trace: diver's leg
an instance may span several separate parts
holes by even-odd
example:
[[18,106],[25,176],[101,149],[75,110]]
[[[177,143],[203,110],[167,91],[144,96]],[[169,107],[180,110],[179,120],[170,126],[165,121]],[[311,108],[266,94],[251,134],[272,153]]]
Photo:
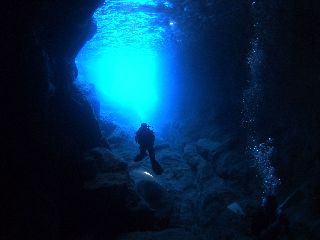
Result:
[[156,161],[155,158],[155,152],[153,146],[149,146],[147,149],[149,154],[149,159],[150,157],[151,162]]
[[140,149],[140,153],[135,157],[134,161],[138,162],[139,161],[143,160],[144,156],[145,158],[146,151],[146,147],[142,146],[140,146],[139,149]]
[[155,160],[155,152],[153,146],[149,146],[148,149],[148,151],[152,167],[153,171],[158,175],[162,174],[163,170],[159,163]]

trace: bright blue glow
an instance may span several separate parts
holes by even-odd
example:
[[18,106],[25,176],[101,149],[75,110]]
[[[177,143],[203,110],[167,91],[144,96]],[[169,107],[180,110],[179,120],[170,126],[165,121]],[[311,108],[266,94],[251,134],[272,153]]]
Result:
[[134,3],[132,4],[147,5],[152,5],[156,4],[156,1],[154,0],[118,0],[119,3],[131,4]]
[[169,8],[172,8],[173,6],[173,4],[171,2],[167,1],[166,1],[162,4],[165,4],[163,5]]
[[95,85],[103,99],[121,107],[133,109],[142,119],[145,119],[146,115],[152,111],[158,99],[157,90],[157,57],[153,52],[140,49],[138,50],[122,48],[110,50],[109,54],[98,60],[95,64],[94,70],[95,76]]
[[152,0],[121,0],[118,2],[127,3],[131,3],[143,5],[155,5],[156,3],[156,1]]
[[160,75],[161,70],[160,56],[163,49],[168,46],[166,37],[166,33],[171,36],[172,29],[168,25],[168,18],[166,10],[172,5],[168,1],[154,0],[109,0],[94,13],[93,17],[97,25],[97,32],[93,38],[87,42],[76,58],[79,73],[77,83],[83,87],[93,84],[102,106],[112,106],[132,115],[134,113],[139,119],[139,121],[149,121],[160,107],[159,104],[163,102],[165,94],[162,90]]

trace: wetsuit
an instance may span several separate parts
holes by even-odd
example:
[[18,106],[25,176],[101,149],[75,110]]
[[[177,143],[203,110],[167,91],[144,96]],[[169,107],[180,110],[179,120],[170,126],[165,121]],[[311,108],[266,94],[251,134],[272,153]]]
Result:
[[159,175],[163,172],[163,170],[157,161],[156,162],[155,155],[154,144],[155,138],[154,134],[152,130],[145,126],[141,126],[137,132],[135,138],[136,142],[140,145],[139,150],[140,148],[140,153],[136,156],[135,161],[140,161],[145,157],[146,153],[146,151],[148,151],[152,167],[154,172]]

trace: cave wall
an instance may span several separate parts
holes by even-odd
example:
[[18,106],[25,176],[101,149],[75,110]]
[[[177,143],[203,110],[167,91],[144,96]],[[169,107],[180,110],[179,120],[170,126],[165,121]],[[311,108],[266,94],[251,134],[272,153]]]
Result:
[[[188,27],[192,30],[188,41],[181,50],[179,54],[182,63],[177,75],[183,76],[181,85],[184,92],[184,108],[177,124],[172,127],[180,133],[176,138],[183,136],[183,139],[196,139],[203,136],[215,139],[217,135],[214,126],[220,128],[226,125],[221,134],[226,135],[230,129],[233,133],[243,131],[246,136],[246,128],[242,125],[243,93],[248,88],[251,78],[248,60],[251,47],[250,43],[258,33],[263,54],[260,72],[261,76],[261,101],[257,110],[255,131],[258,137],[257,142],[263,142],[271,136],[275,150],[271,162],[281,180],[281,185],[277,193],[280,200],[284,200],[292,193],[296,192],[288,210],[289,217],[293,220],[293,225],[304,238],[311,238],[317,235],[318,222],[311,220],[319,217],[319,179],[320,164],[319,159],[319,120],[320,114],[319,107],[320,45],[320,6],[318,1],[295,1],[255,1],[255,11],[252,10],[251,0],[245,3],[210,1],[199,1],[197,7],[211,3],[214,8],[198,9],[200,16],[207,16],[213,14],[215,22],[195,16],[189,17]],[[246,144],[246,139],[242,137],[241,142]],[[198,38],[193,43],[192,35]],[[252,27],[257,22],[257,27]],[[245,160],[249,159],[248,155]]]
[[263,1],[258,5],[259,11],[260,29],[265,57],[262,71],[263,75],[263,103],[259,111],[257,129],[262,137],[274,136],[276,142],[275,145],[278,149],[277,157],[274,162],[283,180],[284,188],[296,186],[305,181],[311,180],[319,169],[319,153],[317,145],[319,141],[319,119],[320,115],[319,106],[320,99],[317,93],[319,89],[319,61],[320,31],[319,26],[320,20],[319,16],[320,6],[317,1],[297,1],[284,1],[280,3]]
[[[102,1],[86,1],[7,1],[2,3],[1,12],[3,30],[1,47],[2,57],[1,62],[2,98],[3,111],[1,115],[2,123],[2,139],[4,143],[1,159],[1,185],[2,192],[0,218],[6,223],[0,227],[3,236],[16,236],[18,229],[34,239],[59,235],[63,214],[64,198],[72,199],[69,190],[81,186],[82,180],[76,173],[77,160],[83,151],[100,144],[101,134],[91,109],[86,101],[74,88],[72,82],[76,75],[74,59],[79,50],[96,30],[90,16]],[[273,161],[283,182],[283,196],[295,189],[307,176],[314,183],[319,169],[319,91],[319,51],[320,47],[319,26],[320,4],[316,1],[295,1],[282,1],[279,5],[270,5],[270,1],[261,1],[260,19],[262,20],[263,45],[266,56],[263,70],[264,82],[264,100],[258,116],[258,129],[261,136],[273,136],[278,150]],[[197,128],[205,122],[209,126],[213,123],[228,123],[240,128],[241,123],[242,93],[248,77],[247,57],[252,30],[252,22],[249,3],[236,4],[233,0],[223,5],[214,5],[211,13],[201,10],[200,14],[219,14],[216,22],[200,25],[198,20],[194,21],[194,34],[198,39],[185,45],[178,54],[182,61],[178,72],[184,81],[185,110],[183,114],[188,114],[190,108],[203,107],[202,115],[196,115],[201,120]],[[192,86],[200,86],[195,105],[190,99]],[[314,184],[310,187],[310,200],[314,195],[318,186]],[[310,201],[315,206],[319,198]],[[214,119],[218,116],[222,116],[219,122]]]
[[[319,47],[320,43],[319,14],[320,9],[318,1],[296,1],[256,1],[253,11],[251,2],[239,2],[200,1],[196,3],[184,2],[180,8],[187,8],[189,3],[194,12],[186,14],[184,22],[189,33],[178,53],[178,72],[177,76],[181,76],[182,105],[181,118],[187,120],[191,118],[188,126],[182,127],[181,133],[186,132],[196,137],[195,131],[201,132],[201,127],[205,130],[203,134],[210,132],[209,128],[215,125],[225,126],[232,131],[239,131],[246,130],[242,123],[243,97],[244,92],[249,86],[251,76],[248,61],[252,40],[258,33],[263,54],[261,69],[262,82],[261,103],[257,112],[256,121],[256,130],[261,142],[271,136],[275,140],[274,144],[277,149],[273,163],[276,167],[285,187],[294,186],[309,172],[314,176],[319,169],[319,155],[317,144],[319,140],[319,75]],[[288,171],[296,173],[289,176]],[[190,130],[192,124],[196,126]],[[257,22],[257,27],[252,27]]]
[[83,181],[77,172],[79,156],[86,150],[92,147],[100,145],[101,135],[98,124],[87,101],[81,96],[73,86],[73,81],[76,75],[74,59],[78,51],[94,32],[94,24],[90,17],[102,1],[4,1],[1,10],[2,24],[3,28],[1,46],[2,57],[1,62],[1,80],[3,84],[2,132],[3,146],[1,161],[1,187],[2,191],[1,204],[1,237],[17,239],[22,235],[26,239],[58,238],[65,230],[61,228],[66,208],[65,203],[74,197],[72,191],[76,191]]
[[275,151],[272,162],[281,181],[281,185],[278,193],[280,199],[284,199],[294,193],[288,208],[287,212],[292,221],[292,228],[296,230],[295,235],[301,239],[308,238],[312,239],[319,235],[319,223],[315,219],[319,219],[319,209],[315,206],[319,205],[319,174],[320,168],[318,143],[320,139],[319,122],[320,115],[319,106],[320,100],[318,92],[320,88],[319,82],[320,70],[319,52],[320,46],[320,20],[319,16],[320,6],[318,1],[296,1],[262,1],[258,4],[260,23],[260,29],[265,57],[262,71],[263,75],[263,102],[258,112],[257,123],[258,132],[262,140],[272,136],[274,140]]

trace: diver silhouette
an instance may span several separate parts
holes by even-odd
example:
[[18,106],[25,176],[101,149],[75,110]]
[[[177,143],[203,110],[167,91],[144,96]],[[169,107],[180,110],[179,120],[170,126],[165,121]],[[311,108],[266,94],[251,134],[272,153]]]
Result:
[[134,161],[137,162],[143,160],[146,154],[146,151],[148,151],[150,160],[151,162],[152,168],[155,174],[159,175],[162,174],[163,170],[159,163],[156,161],[155,156],[154,144],[155,138],[154,132],[150,129],[150,126],[145,123],[141,123],[141,125],[137,132],[136,131],[135,141],[140,145],[139,150],[140,148],[140,153],[135,157]]

